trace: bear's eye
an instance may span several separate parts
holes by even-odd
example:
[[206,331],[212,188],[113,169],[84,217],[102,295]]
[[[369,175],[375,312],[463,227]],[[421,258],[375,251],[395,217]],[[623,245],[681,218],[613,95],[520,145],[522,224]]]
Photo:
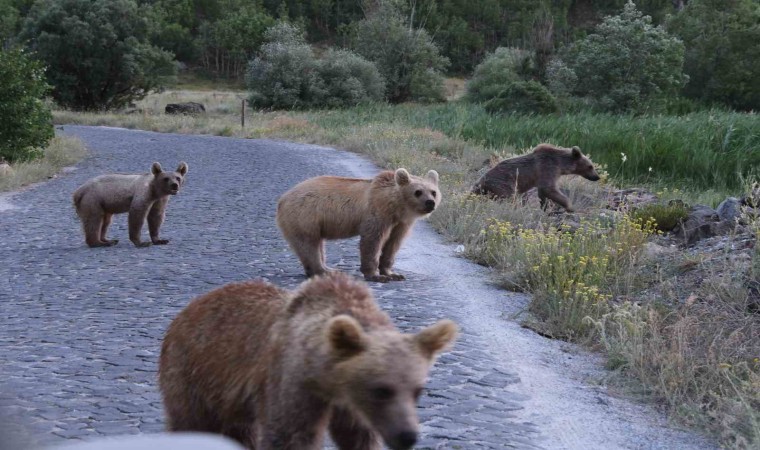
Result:
[[431,194],[433,198],[435,198],[437,193],[435,192],[437,191],[431,191]]
[[423,388],[420,387],[420,388],[415,389],[414,393],[413,393],[415,400],[418,400],[421,395],[423,392]]
[[380,401],[386,401],[391,399],[395,394],[392,388],[385,386],[376,387],[371,390],[371,394],[374,399]]
[[422,195],[422,191],[420,190],[416,190],[414,194],[416,198],[417,197],[420,197]]

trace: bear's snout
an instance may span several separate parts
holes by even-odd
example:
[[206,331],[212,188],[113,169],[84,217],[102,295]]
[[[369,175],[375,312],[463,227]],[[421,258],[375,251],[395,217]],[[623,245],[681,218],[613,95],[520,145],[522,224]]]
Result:
[[177,183],[171,183],[170,185],[170,189],[171,193],[175,194],[178,193],[179,188],[179,184]]
[[587,175],[583,176],[588,180],[592,181],[596,181],[600,180],[600,176],[595,173]]
[[399,433],[395,436],[394,441],[391,445],[394,450],[402,450],[408,449],[413,447],[417,441],[418,435],[415,431],[409,431],[404,431]]
[[435,208],[436,205],[434,200],[426,200],[425,205],[427,212],[432,212]]

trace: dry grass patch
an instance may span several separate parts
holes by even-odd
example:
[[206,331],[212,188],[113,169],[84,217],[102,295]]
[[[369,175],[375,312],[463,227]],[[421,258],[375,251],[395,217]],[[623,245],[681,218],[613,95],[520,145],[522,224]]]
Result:
[[65,136],[56,136],[44,150],[42,158],[33,161],[18,163],[11,166],[9,170],[0,173],[0,191],[10,191],[52,177],[63,168],[76,163],[86,155],[87,151],[82,142],[77,138]]

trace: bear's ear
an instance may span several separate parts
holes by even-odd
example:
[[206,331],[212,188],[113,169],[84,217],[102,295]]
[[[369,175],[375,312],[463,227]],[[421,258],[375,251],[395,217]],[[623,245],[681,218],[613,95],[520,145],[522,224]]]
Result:
[[582,157],[583,155],[580,148],[577,146],[573,146],[571,152],[573,158],[578,159]]
[[331,350],[341,359],[350,358],[360,353],[366,349],[367,345],[367,341],[363,330],[360,324],[353,318],[347,315],[339,315],[334,317],[328,322],[327,329],[327,337]]
[[430,170],[426,175],[427,180],[428,179],[437,186],[439,182],[439,176],[438,172],[434,170]]
[[410,176],[406,169],[402,168],[400,168],[396,170],[395,175],[395,179],[396,183],[400,186],[402,186],[406,185],[410,183]]
[[189,169],[187,163],[183,161],[182,163],[181,161],[176,171],[182,175],[183,176],[185,176]]
[[431,358],[441,351],[448,347],[454,341],[458,334],[458,327],[452,320],[441,320],[435,324],[424,329],[414,336],[415,341],[425,356]]
[[163,171],[162,167],[159,162],[154,162],[151,167],[151,171],[154,176],[159,174]]

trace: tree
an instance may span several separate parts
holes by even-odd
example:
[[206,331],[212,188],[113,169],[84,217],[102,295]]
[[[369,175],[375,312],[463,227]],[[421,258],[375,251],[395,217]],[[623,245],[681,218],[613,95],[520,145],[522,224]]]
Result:
[[660,26],[653,27],[651,17],[644,16],[630,0],[619,15],[606,17],[592,34],[572,45],[564,56],[564,60],[577,77],[575,94],[586,98],[593,105],[604,110],[620,112],[642,109],[653,105],[655,101],[675,95],[688,79],[683,73],[684,45],[678,38],[670,35]]
[[473,102],[484,102],[493,98],[514,82],[529,80],[533,69],[533,61],[530,53],[521,49],[500,47],[490,54],[477,66],[471,79],[467,84],[467,90],[466,99]]
[[691,0],[668,24],[668,29],[683,40],[686,46],[684,70],[690,79],[684,90],[685,96],[709,102],[720,102],[735,108],[745,110],[760,110],[760,3],[754,0]]
[[412,100],[423,101],[441,101],[444,97],[442,73],[449,64],[448,59],[440,55],[439,50],[428,33],[423,29],[414,29],[391,3],[383,3],[356,25],[353,47],[355,51],[368,60],[374,62],[386,82],[386,95],[389,101],[396,103]]
[[117,108],[142,98],[150,92],[162,86],[176,71],[173,55],[150,44],[148,23],[133,0],[40,0],[34,4],[26,21],[21,35],[44,63],[48,66],[47,79],[53,86],[53,98],[63,106],[78,110],[93,110]]
[[45,72],[41,63],[33,59],[21,49],[0,50],[0,121],[0,158],[13,162],[31,159],[41,154],[40,149],[46,145],[54,135],[51,112],[43,99],[51,87],[45,83]]

